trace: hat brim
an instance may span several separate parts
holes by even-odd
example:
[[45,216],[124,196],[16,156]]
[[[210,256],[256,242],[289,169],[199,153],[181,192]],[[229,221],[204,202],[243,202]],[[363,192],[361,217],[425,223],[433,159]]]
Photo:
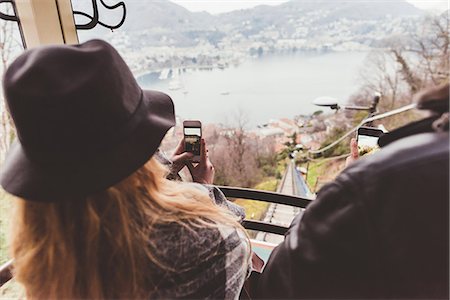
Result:
[[14,142],[2,167],[2,171],[0,175],[0,183],[5,190],[14,195],[28,200],[48,202],[58,202],[68,197],[83,197],[103,190],[114,185],[132,174],[147,162],[156,151],[168,130],[175,125],[175,117],[173,103],[169,96],[161,92],[144,90],[141,104],[133,115],[134,129],[116,144],[103,152],[75,164],[69,163],[50,167],[30,160],[19,141]]

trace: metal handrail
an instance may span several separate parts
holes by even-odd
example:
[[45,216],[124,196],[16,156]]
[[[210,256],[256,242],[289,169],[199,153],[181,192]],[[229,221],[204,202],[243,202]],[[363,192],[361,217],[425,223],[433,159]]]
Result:
[[262,231],[264,232],[276,234],[280,235],[284,235],[287,231],[288,227],[283,226],[271,223],[261,221],[245,219],[242,223],[242,226],[247,229],[250,230]]
[[273,192],[244,188],[221,186],[219,186],[220,190],[223,192],[226,197],[234,198],[251,199],[266,202],[281,204],[289,205],[295,207],[305,208],[314,200],[311,198],[306,198],[297,196],[289,195]]
[[407,105],[378,115],[372,116],[363,120],[356,126],[350,130],[348,132],[332,143],[320,149],[316,150],[309,150],[308,152],[311,154],[318,154],[323,152],[337,145],[338,144],[354,132],[360,127],[367,123],[384,118],[388,117],[416,108],[416,104],[414,102],[413,104]]
[[[219,186],[220,190],[224,193],[226,197],[253,200],[287,205],[295,207],[306,208],[310,204],[313,199],[290,195],[283,194],[276,192],[263,191],[254,189],[231,187],[223,186]],[[288,231],[288,227],[271,223],[260,221],[244,219],[243,223],[243,227],[250,230],[254,230],[276,234],[283,235]]]

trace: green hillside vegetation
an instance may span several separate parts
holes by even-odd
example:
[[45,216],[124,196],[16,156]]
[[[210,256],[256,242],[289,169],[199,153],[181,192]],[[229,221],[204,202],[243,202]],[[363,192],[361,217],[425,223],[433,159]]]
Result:
[[306,181],[311,191],[315,193],[319,190],[322,185],[333,180],[344,168],[345,163],[345,159],[317,159],[309,162],[309,165],[301,165],[309,170],[306,179]]

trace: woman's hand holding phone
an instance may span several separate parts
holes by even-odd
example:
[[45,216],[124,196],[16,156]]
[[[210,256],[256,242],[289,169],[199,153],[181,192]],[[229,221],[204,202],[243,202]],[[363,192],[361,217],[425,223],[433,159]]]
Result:
[[208,156],[205,141],[202,137],[201,142],[201,150],[200,159],[199,163],[195,166],[189,161],[185,162],[190,172],[194,182],[205,184],[213,184],[215,171],[213,166]]
[[198,164],[194,166],[192,163],[192,159],[195,155],[191,152],[185,152],[184,146],[185,142],[183,138],[179,143],[172,156],[171,159],[172,162],[171,173],[176,174],[182,170],[184,166],[187,166],[190,172],[194,182],[205,184],[212,184],[214,180],[214,168],[211,162],[208,157],[205,140],[201,138],[201,151],[200,160]]
[[184,149],[184,139],[182,139],[179,143],[176,149],[171,158],[172,163],[171,172],[171,173],[176,174],[182,170],[183,168],[187,163],[189,161],[194,157],[194,154],[190,152],[185,152]]

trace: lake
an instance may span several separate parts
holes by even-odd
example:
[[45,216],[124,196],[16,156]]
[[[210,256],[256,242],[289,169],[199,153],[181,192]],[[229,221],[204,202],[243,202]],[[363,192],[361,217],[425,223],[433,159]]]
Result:
[[267,56],[249,60],[237,66],[232,66],[224,69],[202,70],[190,70],[180,73],[177,79],[168,78],[163,80],[158,78],[153,74],[142,75],[138,80],[143,88],[163,91],[171,96],[175,104],[175,110],[177,115],[184,119],[198,119],[205,123],[233,123],[233,116],[239,109],[246,114],[249,120],[249,127],[267,123],[270,119],[287,117],[291,118],[296,115],[312,113],[323,108],[313,105],[312,100],[321,96],[329,96],[338,98],[340,103],[345,103],[350,95],[356,92],[360,85],[359,74],[367,54],[366,52],[343,52],[338,53],[329,53],[301,54],[277,56]]

